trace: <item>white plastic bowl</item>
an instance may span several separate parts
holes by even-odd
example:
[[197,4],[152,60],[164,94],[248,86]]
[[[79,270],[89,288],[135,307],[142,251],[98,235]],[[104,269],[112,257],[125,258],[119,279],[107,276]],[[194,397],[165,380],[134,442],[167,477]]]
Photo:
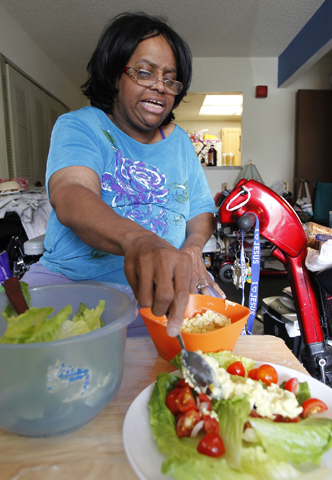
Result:
[[[122,379],[124,354],[127,326],[136,318],[136,302],[123,292],[96,282],[30,288],[32,307],[54,307],[54,314],[70,303],[75,315],[81,302],[91,308],[96,308],[100,300],[105,300],[105,309],[102,316],[105,326],[93,332],[63,340],[32,344],[10,345],[0,344],[0,428],[12,432],[28,436],[48,436],[60,434],[73,430],[87,423],[99,413],[111,400],[119,388]],[[0,293],[0,337],[5,332],[6,322],[2,314],[8,302],[5,293]]]

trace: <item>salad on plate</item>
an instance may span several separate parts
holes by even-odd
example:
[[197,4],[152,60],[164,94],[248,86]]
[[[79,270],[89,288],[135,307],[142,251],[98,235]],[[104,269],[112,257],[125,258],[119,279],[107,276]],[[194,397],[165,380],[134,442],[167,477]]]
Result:
[[194,389],[189,375],[182,369],[180,353],[171,361],[181,372],[172,374],[164,373],[158,375],[149,403],[151,429],[159,451],[166,457],[162,465],[162,473],[179,480],[250,480],[315,479],[332,478],[332,472],[322,465],[322,457],[332,446],[332,419],[323,416],[328,407],[321,399],[315,398],[307,382],[300,382],[295,376],[280,383],[277,371],[273,365],[263,364],[257,366],[254,360],[234,355],[230,352],[201,354],[216,372],[222,388],[217,389],[210,385],[201,390]]

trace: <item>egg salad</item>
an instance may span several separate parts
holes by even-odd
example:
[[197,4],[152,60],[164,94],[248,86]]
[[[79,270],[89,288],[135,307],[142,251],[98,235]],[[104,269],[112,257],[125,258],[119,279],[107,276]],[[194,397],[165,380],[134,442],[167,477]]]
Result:
[[[283,389],[273,383],[265,388],[263,383],[249,378],[236,377],[228,373],[225,368],[220,367],[218,361],[212,357],[198,352],[210,366],[220,384],[220,388],[211,386],[211,390],[210,397],[218,400],[222,399],[227,400],[242,394],[247,394],[252,409],[254,408],[259,416],[268,418],[274,420],[277,415],[290,418],[297,418],[302,412],[302,408],[299,404],[294,393]],[[193,389],[194,385],[188,370],[183,369],[183,376]],[[195,387],[195,391],[199,391],[198,387]]]
[[231,324],[231,319],[222,314],[213,311],[208,308],[205,312],[196,314],[193,318],[185,318],[181,329],[183,332],[192,333],[205,333],[210,332]]

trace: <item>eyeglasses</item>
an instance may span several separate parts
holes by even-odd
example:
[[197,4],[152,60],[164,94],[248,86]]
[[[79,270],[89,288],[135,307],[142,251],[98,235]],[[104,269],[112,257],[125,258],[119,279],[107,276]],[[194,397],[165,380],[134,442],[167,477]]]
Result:
[[168,79],[164,80],[160,79],[153,73],[142,69],[138,69],[133,67],[124,67],[123,70],[126,73],[131,77],[139,84],[146,87],[151,87],[155,86],[159,82],[163,82],[165,86],[166,91],[171,94],[178,95],[182,91],[183,87],[182,83],[174,80]]

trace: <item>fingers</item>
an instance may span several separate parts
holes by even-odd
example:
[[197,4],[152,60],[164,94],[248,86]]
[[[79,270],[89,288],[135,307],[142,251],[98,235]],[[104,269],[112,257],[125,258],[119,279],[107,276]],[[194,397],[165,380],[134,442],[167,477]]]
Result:
[[176,274],[174,277],[174,299],[170,307],[168,318],[167,328],[167,332],[169,336],[174,337],[180,333],[181,329],[184,319],[185,315],[185,311],[189,300],[189,284],[191,276],[191,271],[192,269],[190,257],[187,260],[188,263],[180,268],[177,268]]
[[210,285],[205,285],[198,289],[198,292],[204,295],[212,296],[217,297],[224,299],[226,299],[226,295],[225,294],[220,288],[218,285],[219,284],[214,284],[214,286]]
[[153,301],[152,312],[156,315],[162,315],[168,312],[167,332],[169,336],[173,337],[179,335],[184,318],[185,312],[189,299],[189,289],[192,267],[191,258],[186,254],[177,251],[174,257],[175,263],[170,263],[171,259],[167,257],[167,262],[159,265],[158,273],[155,280],[156,286],[155,295]]
[[[190,293],[201,293],[205,295],[210,295],[218,297],[225,299],[226,295],[219,286],[214,280],[212,275],[207,271],[202,255],[199,250],[192,249],[190,250],[188,249],[193,260],[193,271],[191,280],[190,285]],[[215,292],[213,294],[209,288]]]
[[212,287],[215,292],[221,297],[219,298],[226,299],[226,294],[224,292],[219,286],[216,282],[213,282],[213,283]]
[[128,281],[134,292],[136,299],[141,307],[150,307],[154,315],[161,316],[169,311],[167,331],[170,336],[176,336],[180,331],[184,318],[185,311],[189,298],[189,289],[192,272],[192,259],[188,254],[173,247],[167,242],[157,239],[154,245],[150,238],[149,246],[146,242],[141,241],[140,245],[136,244],[129,250],[125,256],[125,273]]

